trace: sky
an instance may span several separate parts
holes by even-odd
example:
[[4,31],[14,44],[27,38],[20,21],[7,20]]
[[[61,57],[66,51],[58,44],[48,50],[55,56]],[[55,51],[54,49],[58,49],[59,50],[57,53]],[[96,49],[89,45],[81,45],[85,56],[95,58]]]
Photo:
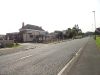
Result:
[[95,27],[94,26],[94,15],[92,11],[95,11],[96,19],[96,27],[100,27],[100,0],[0,0],[0,34],[4,34],[14,32],[18,32],[19,30],[22,26],[22,22],[24,22],[26,24],[30,24],[40,26],[45,30],[49,32],[53,32],[55,30],[66,30],[67,28],[71,28],[76,24],[80,25],[79,26],[82,30],[84,32],[90,31],[94,31]]

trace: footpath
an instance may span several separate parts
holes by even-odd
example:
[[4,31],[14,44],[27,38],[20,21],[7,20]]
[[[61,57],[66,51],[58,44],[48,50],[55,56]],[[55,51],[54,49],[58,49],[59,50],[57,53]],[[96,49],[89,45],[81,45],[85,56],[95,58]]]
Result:
[[83,51],[83,52],[80,56],[78,60],[73,66],[70,70],[68,74],[69,75],[100,75],[100,49],[98,48],[97,47],[94,39],[90,38],[88,42]]

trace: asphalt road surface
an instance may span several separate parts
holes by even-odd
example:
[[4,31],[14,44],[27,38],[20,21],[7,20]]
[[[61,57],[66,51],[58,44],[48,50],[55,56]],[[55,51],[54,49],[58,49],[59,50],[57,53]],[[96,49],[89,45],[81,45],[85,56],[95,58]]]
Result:
[[21,51],[16,53],[5,55],[0,56],[0,75],[57,75],[62,69],[69,61],[78,50],[84,46],[88,42],[89,38],[88,36],[87,38],[79,39],[74,40],[60,43],[48,46],[43,47],[41,48],[31,49],[27,51]]

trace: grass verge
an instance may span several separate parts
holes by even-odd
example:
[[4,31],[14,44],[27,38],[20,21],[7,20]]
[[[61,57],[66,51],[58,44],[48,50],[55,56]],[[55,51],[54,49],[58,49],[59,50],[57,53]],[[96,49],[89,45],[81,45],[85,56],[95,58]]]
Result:
[[96,38],[96,44],[100,49],[100,37],[98,35]]
[[18,44],[14,43],[12,44],[7,45],[8,48],[18,47],[21,46],[17,43]]

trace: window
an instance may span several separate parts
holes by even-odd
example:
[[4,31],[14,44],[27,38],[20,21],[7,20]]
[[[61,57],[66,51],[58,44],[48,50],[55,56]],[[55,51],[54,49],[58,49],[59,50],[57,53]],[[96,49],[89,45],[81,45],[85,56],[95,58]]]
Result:
[[33,38],[33,35],[30,35],[30,38]]

